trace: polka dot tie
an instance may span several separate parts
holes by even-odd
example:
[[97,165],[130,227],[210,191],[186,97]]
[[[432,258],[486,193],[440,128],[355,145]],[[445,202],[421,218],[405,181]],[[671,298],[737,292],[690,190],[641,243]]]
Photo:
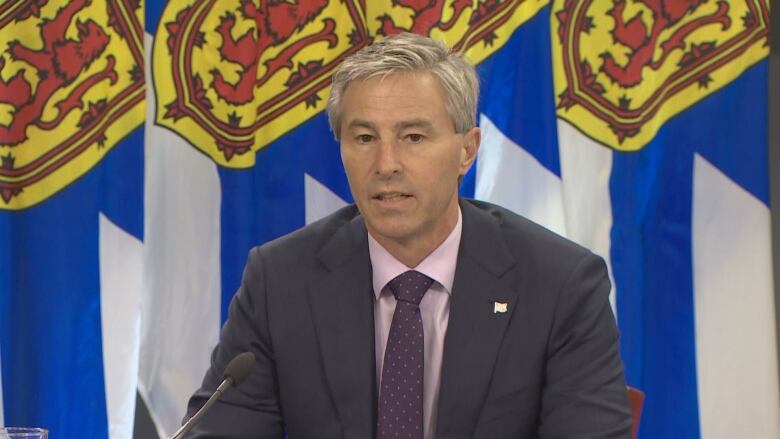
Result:
[[424,366],[423,353],[424,347],[423,328],[419,305],[422,298],[432,283],[432,279],[416,271],[410,270],[390,281],[389,286],[396,298],[397,303],[390,329],[385,353],[379,394],[377,439],[413,438],[423,439],[423,386]]

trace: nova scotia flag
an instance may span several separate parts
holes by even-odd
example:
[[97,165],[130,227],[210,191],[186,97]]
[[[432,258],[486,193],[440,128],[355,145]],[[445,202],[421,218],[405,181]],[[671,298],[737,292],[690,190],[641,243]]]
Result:
[[768,204],[767,73],[767,4],[763,2],[586,2],[557,1],[519,28],[501,51],[479,66],[484,83],[481,124],[485,133],[477,167],[476,197],[498,202],[594,250],[609,262],[627,382],[647,393],[639,434],[644,438],[780,438],[777,350],[770,247],[770,213]]
[[143,5],[136,1],[11,1],[0,3],[0,364],[0,425],[44,427],[53,438],[131,437],[135,410],[142,259],[144,154],[143,147],[144,96]]

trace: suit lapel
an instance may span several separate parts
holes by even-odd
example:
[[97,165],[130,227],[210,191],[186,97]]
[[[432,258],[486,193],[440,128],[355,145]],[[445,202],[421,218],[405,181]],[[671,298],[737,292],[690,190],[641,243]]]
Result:
[[439,437],[447,437],[459,432],[472,432],[489,386],[494,363],[498,354],[506,328],[516,305],[514,260],[501,236],[499,220],[464,201],[461,205],[463,218],[463,229],[451,300],[449,321],[444,345],[437,430]]
[[320,275],[312,280],[308,289],[314,323],[322,354],[326,378],[343,428],[345,438],[360,438],[373,437],[375,428],[376,385],[374,343],[373,300],[370,261],[368,251],[366,229],[360,217],[356,217],[338,230],[317,255],[324,268]]

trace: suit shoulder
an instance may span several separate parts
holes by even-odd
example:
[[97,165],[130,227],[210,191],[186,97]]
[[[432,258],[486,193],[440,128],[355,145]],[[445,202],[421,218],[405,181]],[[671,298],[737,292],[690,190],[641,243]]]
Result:
[[323,218],[280,237],[253,248],[251,253],[263,254],[274,258],[295,258],[308,255],[312,256],[335,234],[346,225],[360,219],[360,215],[355,205],[348,205]]
[[505,208],[488,202],[473,200],[464,200],[483,214],[489,215],[498,224],[499,230],[510,250],[516,258],[526,259],[531,255],[534,259],[559,264],[568,260],[576,261],[593,254],[590,250],[528,219]]

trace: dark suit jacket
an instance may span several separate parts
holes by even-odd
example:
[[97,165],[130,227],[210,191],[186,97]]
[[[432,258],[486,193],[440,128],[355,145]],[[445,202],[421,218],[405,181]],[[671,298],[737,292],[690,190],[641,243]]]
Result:
[[[618,333],[608,299],[610,284],[604,262],[592,253],[502,208],[482,202],[461,200],[463,227],[444,345],[437,432],[440,439],[471,438],[630,438],[631,416],[618,349]],[[253,351],[258,361],[247,381],[227,393],[200,422],[190,437],[283,438],[285,429],[291,439],[375,438],[377,389],[375,363],[372,279],[365,224],[353,205],[303,229],[251,250],[241,286],[230,306],[230,312],[201,389],[189,401],[189,414],[202,405],[221,379],[221,372],[232,357],[243,351]],[[508,303],[507,313],[493,313],[495,301]]]

